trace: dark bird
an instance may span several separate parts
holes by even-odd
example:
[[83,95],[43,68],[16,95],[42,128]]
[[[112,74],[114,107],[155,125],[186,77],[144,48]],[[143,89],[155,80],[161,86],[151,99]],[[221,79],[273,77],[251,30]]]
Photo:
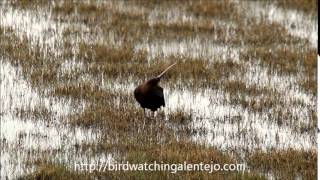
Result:
[[176,64],[177,63],[174,63],[164,70],[162,73],[155,77],[150,79],[147,81],[141,84],[137,87],[135,88],[134,93],[135,98],[144,110],[149,109],[154,112],[155,111],[162,106],[164,107],[165,106],[165,102],[163,92],[163,88],[159,86],[159,83],[164,74]]

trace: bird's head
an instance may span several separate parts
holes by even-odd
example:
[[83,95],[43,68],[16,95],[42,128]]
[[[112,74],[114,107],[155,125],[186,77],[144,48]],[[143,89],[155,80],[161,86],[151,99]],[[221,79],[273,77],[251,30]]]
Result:
[[158,84],[160,80],[160,78],[158,77],[154,77],[150,79],[147,81],[147,85],[148,84],[152,86],[154,86],[158,85]]

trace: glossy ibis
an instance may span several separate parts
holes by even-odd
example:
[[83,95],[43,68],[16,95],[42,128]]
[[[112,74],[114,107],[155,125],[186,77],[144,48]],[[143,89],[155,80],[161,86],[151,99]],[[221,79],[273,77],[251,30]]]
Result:
[[162,106],[165,106],[165,102],[163,92],[163,88],[159,86],[159,83],[164,74],[176,64],[177,63],[174,63],[167,68],[160,74],[157,76],[152,78],[136,87],[134,91],[134,94],[135,98],[144,110],[149,109],[154,112],[155,111]]

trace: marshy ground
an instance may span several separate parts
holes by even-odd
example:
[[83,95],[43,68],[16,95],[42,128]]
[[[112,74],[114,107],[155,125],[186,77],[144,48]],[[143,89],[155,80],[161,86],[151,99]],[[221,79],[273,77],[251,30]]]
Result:
[[[170,179],[174,178],[233,179],[285,179],[300,178],[313,179],[316,175],[316,126],[317,122],[316,105],[316,52],[318,36],[317,25],[317,1],[283,1],[275,2],[237,1],[131,1],[108,1],[90,0],[73,2],[69,1],[23,1],[1,1],[0,6],[0,56],[1,178],[7,178],[45,179],[78,178],[82,179],[103,178]],[[186,161],[192,163],[206,162],[225,163],[246,163],[247,169],[243,172],[179,172],[175,174],[168,172],[73,172],[74,162],[90,162],[95,160],[136,163],[153,162],[182,163]],[[133,96],[134,87],[148,78],[156,75],[173,62],[179,62],[165,77],[161,83],[165,90],[166,107],[160,110],[155,118],[148,116],[146,126],[142,129],[145,116]]]

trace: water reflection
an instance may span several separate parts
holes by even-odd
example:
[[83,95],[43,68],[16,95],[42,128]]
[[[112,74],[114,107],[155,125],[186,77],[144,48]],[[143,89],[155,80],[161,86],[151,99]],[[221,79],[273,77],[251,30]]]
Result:
[[303,13],[296,10],[280,8],[272,4],[270,5],[264,5],[259,2],[249,1],[244,3],[240,3],[244,9],[246,9],[245,13],[249,16],[254,17],[266,17],[269,21],[273,22],[277,22],[287,29],[289,33],[295,36],[303,38],[308,39],[312,47],[317,47],[318,37],[317,18],[315,18],[310,15],[303,14]]
[[[26,168],[27,161],[33,161],[39,158],[43,158],[43,152],[52,152],[49,157],[64,156],[67,158],[65,162],[75,161],[74,156],[86,156],[91,157],[90,154],[73,155],[65,152],[73,150],[75,145],[80,145],[83,143],[90,143],[94,142],[100,138],[100,132],[96,129],[72,127],[63,122],[68,114],[81,112],[85,105],[81,104],[75,109],[71,100],[65,100],[61,99],[44,97],[40,95],[34,90],[30,86],[23,78],[23,76],[18,68],[12,66],[2,59],[0,63],[1,101],[0,102],[1,110],[0,114],[1,124],[1,154],[5,156],[1,156],[1,179],[7,176],[11,178],[33,168]],[[47,119],[22,117],[17,116],[16,110],[25,109],[35,110],[39,107],[43,107],[51,111],[50,115]]]

